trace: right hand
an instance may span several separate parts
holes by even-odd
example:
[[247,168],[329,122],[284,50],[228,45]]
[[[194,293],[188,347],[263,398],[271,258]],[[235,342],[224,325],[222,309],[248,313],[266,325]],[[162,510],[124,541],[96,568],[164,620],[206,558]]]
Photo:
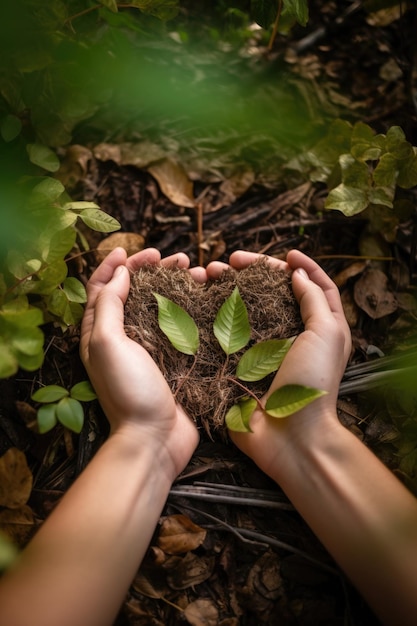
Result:
[[[340,424],[337,418],[336,403],[340,381],[344,372],[351,348],[350,331],[343,310],[337,287],[329,277],[313,260],[296,250],[291,250],[287,257],[287,262],[268,257],[271,266],[292,271],[292,287],[300,308],[305,329],[297,338],[285,358],[261,404],[278,388],[287,384],[297,384],[317,388],[328,393],[288,418],[279,419],[269,416],[262,410],[256,409],[250,421],[252,433],[230,432],[231,439],[244,452],[266,473],[276,480],[285,470],[285,456],[309,448],[325,429],[339,428]],[[241,251],[231,254],[229,264],[239,271],[257,260],[262,255]],[[207,267],[208,278],[217,278],[222,268],[218,263]]]

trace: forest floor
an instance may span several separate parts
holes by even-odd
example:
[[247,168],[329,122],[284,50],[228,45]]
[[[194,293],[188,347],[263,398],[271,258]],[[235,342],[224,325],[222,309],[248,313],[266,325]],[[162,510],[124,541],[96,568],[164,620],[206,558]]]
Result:
[[[416,225],[412,220],[400,221],[390,241],[370,229],[366,216],[345,217],[339,212],[322,210],[326,192],[321,183],[312,183],[287,170],[277,178],[273,161],[262,162],[262,140],[254,149],[257,153],[256,166],[232,170],[229,157],[247,148],[247,137],[225,135],[208,138],[196,134],[178,135],[168,119],[158,129],[152,128],[139,149],[134,131],[109,136],[100,124],[79,130],[75,144],[61,151],[62,166],[58,176],[73,187],[73,199],[91,200],[122,223],[122,244],[137,250],[146,245],[158,248],[164,256],[185,250],[193,265],[228,259],[232,251],[242,248],[283,258],[289,249],[297,247],[318,261],[338,284],[352,332],[353,347],[350,365],[363,365],[393,351],[399,342],[414,344],[417,305],[415,288]],[[277,486],[273,484],[229,442],[212,440],[202,431],[201,442],[188,467],[174,484],[147,556],[132,585],[116,626],[167,626],[179,624],[233,626],[255,626],[277,624],[308,626],[369,626],[379,623]],[[401,125],[412,145],[417,145],[417,120],[414,61],[416,56],[412,11],[382,25],[371,23],[363,9],[341,17],[330,1],[321,14],[313,15],[307,31],[297,30],[289,38],[277,40],[273,53],[249,57],[241,63],[262,65],[258,88],[274,84],[275,73],[283,70],[312,116],[319,108],[327,116],[365,122],[384,134],[390,126]],[[11,527],[17,540],[23,544],[39,526],[97,450],[107,434],[106,422],[96,401],[88,405],[86,424],[79,438],[59,427],[41,437],[33,426],[34,410],[30,397],[34,382],[27,373],[0,383],[3,412],[11,417],[2,421],[4,449],[13,445],[25,451],[34,480],[26,518],[2,520]],[[417,449],[401,428],[407,417],[406,399],[393,392],[372,392],[346,386],[338,405],[340,419],[378,455],[413,491],[417,492]],[[42,370],[42,383],[68,386],[86,377],[78,355],[78,328],[62,331],[50,327],[46,360]],[[96,246],[111,248],[102,235],[85,231],[91,251],[69,261],[71,272],[85,283],[101,257]],[[395,306],[387,315],[370,315],[367,303],[388,293]],[[144,162],[144,152],[158,154],[163,165],[151,167]],[[305,40],[306,32],[318,35]]]

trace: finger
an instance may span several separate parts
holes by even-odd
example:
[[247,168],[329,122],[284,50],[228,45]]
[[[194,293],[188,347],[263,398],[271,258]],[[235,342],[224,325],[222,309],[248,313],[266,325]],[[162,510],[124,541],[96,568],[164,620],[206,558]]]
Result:
[[92,344],[96,352],[106,348],[108,338],[124,337],[124,304],[128,295],[130,284],[130,276],[126,267],[123,265],[117,267],[110,281],[102,288],[95,301],[94,314],[88,322],[90,329],[83,328],[83,334],[81,342],[82,355],[85,363],[89,358]]
[[289,267],[287,262],[276,258],[261,254],[254,253],[247,251],[239,250],[232,253],[229,260],[231,266],[238,270],[243,269],[249,266],[249,265],[258,261],[261,259],[266,259],[268,263],[271,267],[275,269],[279,269],[288,271]]
[[191,269],[190,267],[189,272],[193,279],[198,283],[202,284],[206,283],[208,279],[208,275],[206,269],[202,267],[198,266],[192,268]]
[[87,301],[86,310],[95,306],[95,301],[99,292],[109,282],[113,276],[116,267],[126,264],[126,252],[122,247],[118,247],[108,254],[89,279],[87,286]]
[[298,250],[291,250],[287,256],[287,261],[290,268],[294,270],[298,268],[301,268],[305,270],[311,280],[321,288],[325,294],[331,310],[339,315],[342,313],[344,315],[340,299],[339,292],[335,284],[324,270],[313,260]]
[[161,258],[160,252],[154,248],[147,248],[129,257],[128,258],[126,264],[128,268],[131,272],[134,272],[144,265],[150,264],[151,265],[156,265],[160,262]]
[[209,263],[206,269],[207,277],[210,280],[217,280],[221,276],[223,272],[229,270],[231,266],[226,263],[221,262],[217,261],[212,261],[214,262]]
[[188,269],[190,262],[189,257],[185,253],[181,252],[169,256],[161,260],[161,265],[168,268],[175,268]]

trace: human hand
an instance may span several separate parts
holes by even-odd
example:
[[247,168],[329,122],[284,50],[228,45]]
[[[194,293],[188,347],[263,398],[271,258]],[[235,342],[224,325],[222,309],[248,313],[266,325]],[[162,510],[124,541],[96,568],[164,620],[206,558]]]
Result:
[[[81,328],[81,356],[93,386],[111,426],[111,433],[134,440],[147,441],[159,455],[162,451],[168,455],[174,478],[182,471],[192,454],[198,442],[197,430],[180,406],[176,404],[168,385],[159,369],[147,351],[137,343],[127,337],[124,331],[124,304],[128,295],[130,284],[129,270],[134,271],[144,264],[174,265],[184,268],[189,266],[188,256],[181,253],[160,261],[160,253],[154,249],[147,249],[126,259],[126,251],[119,247],[107,256],[91,277],[87,286],[87,304]],[[206,274],[201,267],[189,271],[197,281],[205,280]]]
[[[299,303],[305,330],[298,336],[281,365],[268,392],[262,400],[262,405],[277,388],[287,384],[297,384],[316,388],[328,392],[294,415],[281,419],[272,418],[259,409],[255,410],[250,422],[252,433],[229,433],[238,447],[247,454],[268,474],[276,479],[285,471],[285,455],[309,449],[323,432],[340,426],[336,416],[336,402],[340,380],[344,372],[351,346],[350,331],[344,315],[337,287],[322,269],[312,260],[300,252],[293,249],[288,255],[286,262],[267,257],[272,267],[292,271],[292,284],[295,297]],[[257,254],[238,250],[230,256],[230,266],[238,270],[243,269],[261,257]],[[227,265],[214,263],[207,266],[207,276],[215,280]]]

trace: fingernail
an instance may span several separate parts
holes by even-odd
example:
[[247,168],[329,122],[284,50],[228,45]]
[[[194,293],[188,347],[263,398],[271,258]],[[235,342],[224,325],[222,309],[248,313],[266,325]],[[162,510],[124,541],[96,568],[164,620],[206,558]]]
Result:
[[295,271],[304,279],[309,280],[309,277],[306,271],[302,268],[297,268]]
[[120,276],[124,270],[124,267],[126,266],[120,265],[115,269],[115,270],[113,274],[113,278],[116,278]]

